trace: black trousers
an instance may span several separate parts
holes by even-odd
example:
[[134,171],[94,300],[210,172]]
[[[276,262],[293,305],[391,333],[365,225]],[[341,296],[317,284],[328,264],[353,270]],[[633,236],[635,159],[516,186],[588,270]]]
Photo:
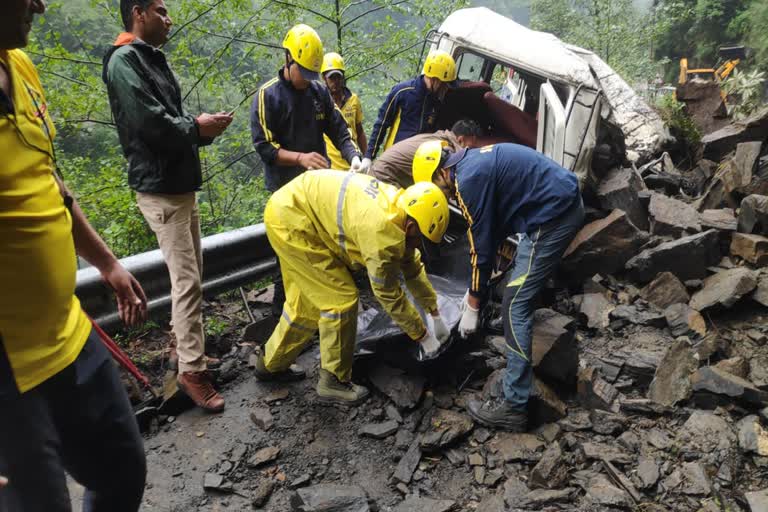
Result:
[[65,471],[86,488],[83,512],[137,512],[143,496],[146,473],[146,463],[142,439],[128,398],[115,366],[105,349],[92,332],[76,362],[27,393],[0,394],[0,473],[10,478],[8,486],[0,490],[0,512],[71,512],[71,504],[66,482]]

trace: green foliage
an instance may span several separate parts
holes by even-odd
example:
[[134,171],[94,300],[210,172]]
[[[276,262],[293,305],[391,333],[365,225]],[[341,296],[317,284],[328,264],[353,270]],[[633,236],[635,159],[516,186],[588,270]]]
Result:
[[744,14],[746,29],[746,41],[753,51],[752,61],[757,68],[764,70],[768,70],[768,3],[764,0],[753,0]]
[[699,145],[701,138],[701,132],[685,111],[685,104],[677,100],[673,94],[663,95],[659,100],[657,107],[662,118],[665,122],[674,136],[679,139],[682,138],[690,148]]
[[[369,129],[385,96],[392,84],[416,74],[424,36],[452,11],[465,5],[466,1],[432,0],[339,0],[335,2],[259,0],[177,0],[167,4],[175,24],[170,40],[163,48],[185,94],[185,108],[190,114],[236,110],[235,121],[213,145],[200,149],[204,183],[199,195],[202,228],[204,236],[259,222],[268,196],[263,185],[261,160],[254,151],[250,140],[249,113],[252,97],[260,84],[274,77],[283,61],[281,43],[287,28],[302,21],[318,29],[327,51],[337,50],[345,56],[349,85],[363,100],[366,125]],[[34,27],[31,43],[26,49],[38,67],[58,130],[57,152],[65,177],[95,228],[120,257],[156,248],[156,241],[138,210],[126,179],[126,165],[111,117],[105,85],[101,80],[102,57],[122,28],[119,13],[119,0],[60,0],[49,3],[47,12]]]
[[735,119],[739,120],[748,117],[759,109],[765,105],[762,100],[763,86],[765,79],[765,72],[754,70],[750,72],[742,72],[737,68],[732,75],[723,83],[724,89],[728,96],[729,100],[728,110],[730,115]]
[[205,320],[205,335],[209,337],[219,337],[223,335],[226,331],[229,326],[227,322],[220,318],[212,315],[209,315]]

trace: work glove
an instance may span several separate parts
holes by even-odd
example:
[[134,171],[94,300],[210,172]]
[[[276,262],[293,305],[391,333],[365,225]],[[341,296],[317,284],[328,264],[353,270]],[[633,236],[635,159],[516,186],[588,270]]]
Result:
[[363,158],[358,172],[363,173],[368,173],[371,167],[372,162],[371,159],[367,158]]
[[350,164],[350,170],[355,173],[356,173],[360,172],[362,163],[359,156],[354,156]]
[[427,331],[423,337],[416,341],[419,343],[418,360],[424,362],[435,358],[441,353],[441,343],[437,338]]
[[441,316],[437,315],[432,317],[434,325],[434,329],[433,331],[435,336],[440,343],[446,342],[450,336],[450,332],[448,328],[445,324]]
[[459,325],[459,333],[462,338],[466,338],[470,335],[475,333],[477,330],[479,322],[479,308],[472,307],[468,302],[469,293],[468,291],[465,295],[461,305],[462,315]]

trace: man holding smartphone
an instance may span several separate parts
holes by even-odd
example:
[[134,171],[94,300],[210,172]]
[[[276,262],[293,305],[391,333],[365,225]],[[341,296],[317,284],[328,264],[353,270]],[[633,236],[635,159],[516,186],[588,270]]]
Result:
[[155,234],[169,270],[172,288],[172,328],[176,343],[175,349],[178,359],[178,385],[200,407],[211,413],[224,410],[224,399],[214,388],[206,365],[202,311],[202,260],[200,226],[196,192],[201,187],[202,178],[198,147],[209,144],[227,128],[232,120],[232,115],[226,113],[191,115],[184,111],[180,88],[160,47],[168,40],[172,22],[163,0],[120,0],[121,15],[126,32],[121,33],[104,58],[103,78],[108,88],[110,104],[122,147],[129,164],[128,175],[129,186],[136,192],[138,206]]

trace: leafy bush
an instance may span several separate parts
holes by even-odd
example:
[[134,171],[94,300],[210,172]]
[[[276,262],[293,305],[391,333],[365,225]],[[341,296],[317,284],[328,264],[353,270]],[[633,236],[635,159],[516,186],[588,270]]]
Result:
[[723,86],[729,100],[728,111],[729,115],[734,119],[739,120],[748,117],[762,107],[764,104],[762,100],[763,90],[763,84],[765,80],[765,73],[754,69],[750,72],[742,72],[737,68],[732,75],[724,82]]
[[692,120],[685,111],[685,104],[677,100],[673,94],[668,94],[661,97],[657,103],[657,107],[662,118],[665,122],[674,136],[679,139],[681,138],[686,142],[689,147],[694,147],[700,144],[702,134]]

